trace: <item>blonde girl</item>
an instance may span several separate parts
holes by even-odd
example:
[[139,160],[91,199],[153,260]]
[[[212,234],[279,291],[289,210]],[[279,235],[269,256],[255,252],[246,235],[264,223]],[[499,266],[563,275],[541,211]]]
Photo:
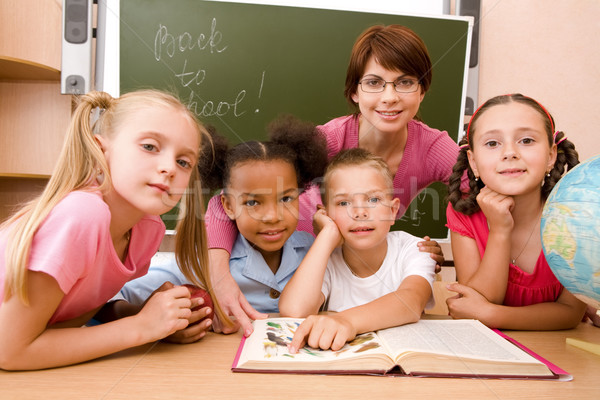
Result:
[[192,304],[188,288],[178,287],[162,292],[151,298],[139,314],[103,325],[81,328],[127,281],[145,274],[153,254],[157,251],[166,228],[158,216],[169,210],[181,199],[186,213],[178,225],[177,255],[183,272],[193,283],[211,287],[200,265],[206,266],[205,229],[200,216],[202,200],[196,182],[195,165],[205,130],[183,104],[170,95],[152,89],[125,94],[116,100],[104,92],[94,92],[81,96],[66,135],[64,146],[54,171],[43,193],[20,210],[0,228],[0,368],[10,370],[40,369],[78,363],[162,338],[187,325]]

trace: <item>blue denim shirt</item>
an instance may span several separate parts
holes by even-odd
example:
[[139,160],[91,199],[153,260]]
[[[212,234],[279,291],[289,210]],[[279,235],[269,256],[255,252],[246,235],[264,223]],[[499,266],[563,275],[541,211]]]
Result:
[[[262,256],[242,235],[238,235],[230,257],[230,272],[248,301],[257,311],[265,313],[279,313],[278,305],[279,295],[305,256],[314,240],[313,236],[306,232],[296,231],[290,237],[283,246],[282,260],[278,271],[274,275]],[[163,252],[154,256],[147,274],[127,283],[112,300],[124,299],[134,304],[141,304],[159,287],[168,280],[175,285],[180,285],[190,283],[181,272],[177,265],[174,253]]]

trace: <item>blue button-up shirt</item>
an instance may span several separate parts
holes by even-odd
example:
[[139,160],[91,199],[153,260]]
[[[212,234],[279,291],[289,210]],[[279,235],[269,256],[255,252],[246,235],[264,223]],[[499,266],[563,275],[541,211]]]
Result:
[[305,232],[297,231],[284,243],[280,266],[275,274],[271,270],[260,253],[240,234],[234,245],[230,258],[230,272],[248,301],[257,311],[265,313],[279,313],[278,307],[279,295],[298,267],[314,240],[313,236]]

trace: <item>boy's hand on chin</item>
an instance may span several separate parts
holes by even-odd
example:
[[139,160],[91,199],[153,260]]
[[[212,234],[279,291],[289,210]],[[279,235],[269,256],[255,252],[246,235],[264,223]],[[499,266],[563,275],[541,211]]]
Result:
[[336,224],[328,214],[323,206],[318,206],[318,209],[313,216],[313,226],[315,230],[315,234],[321,234],[328,235],[332,241],[336,243],[335,247],[338,247],[342,245],[344,240],[338,227]]

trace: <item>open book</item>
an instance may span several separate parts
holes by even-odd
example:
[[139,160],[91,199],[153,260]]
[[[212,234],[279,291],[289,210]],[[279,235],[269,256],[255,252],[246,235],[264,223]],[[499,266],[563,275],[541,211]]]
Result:
[[296,354],[289,354],[287,347],[302,319],[282,318],[271,318],[255,321],[252,335],[242,340],[232,367],[233,372],[270,372],[338,374],[408,375],[415,376],[552,379],[572,380],[569,374],[522,346],[516,341],[497,331],[490,329],[477,320],[421,320],[417,323],[361,334],[338,351],[322,350],[304,347]]

